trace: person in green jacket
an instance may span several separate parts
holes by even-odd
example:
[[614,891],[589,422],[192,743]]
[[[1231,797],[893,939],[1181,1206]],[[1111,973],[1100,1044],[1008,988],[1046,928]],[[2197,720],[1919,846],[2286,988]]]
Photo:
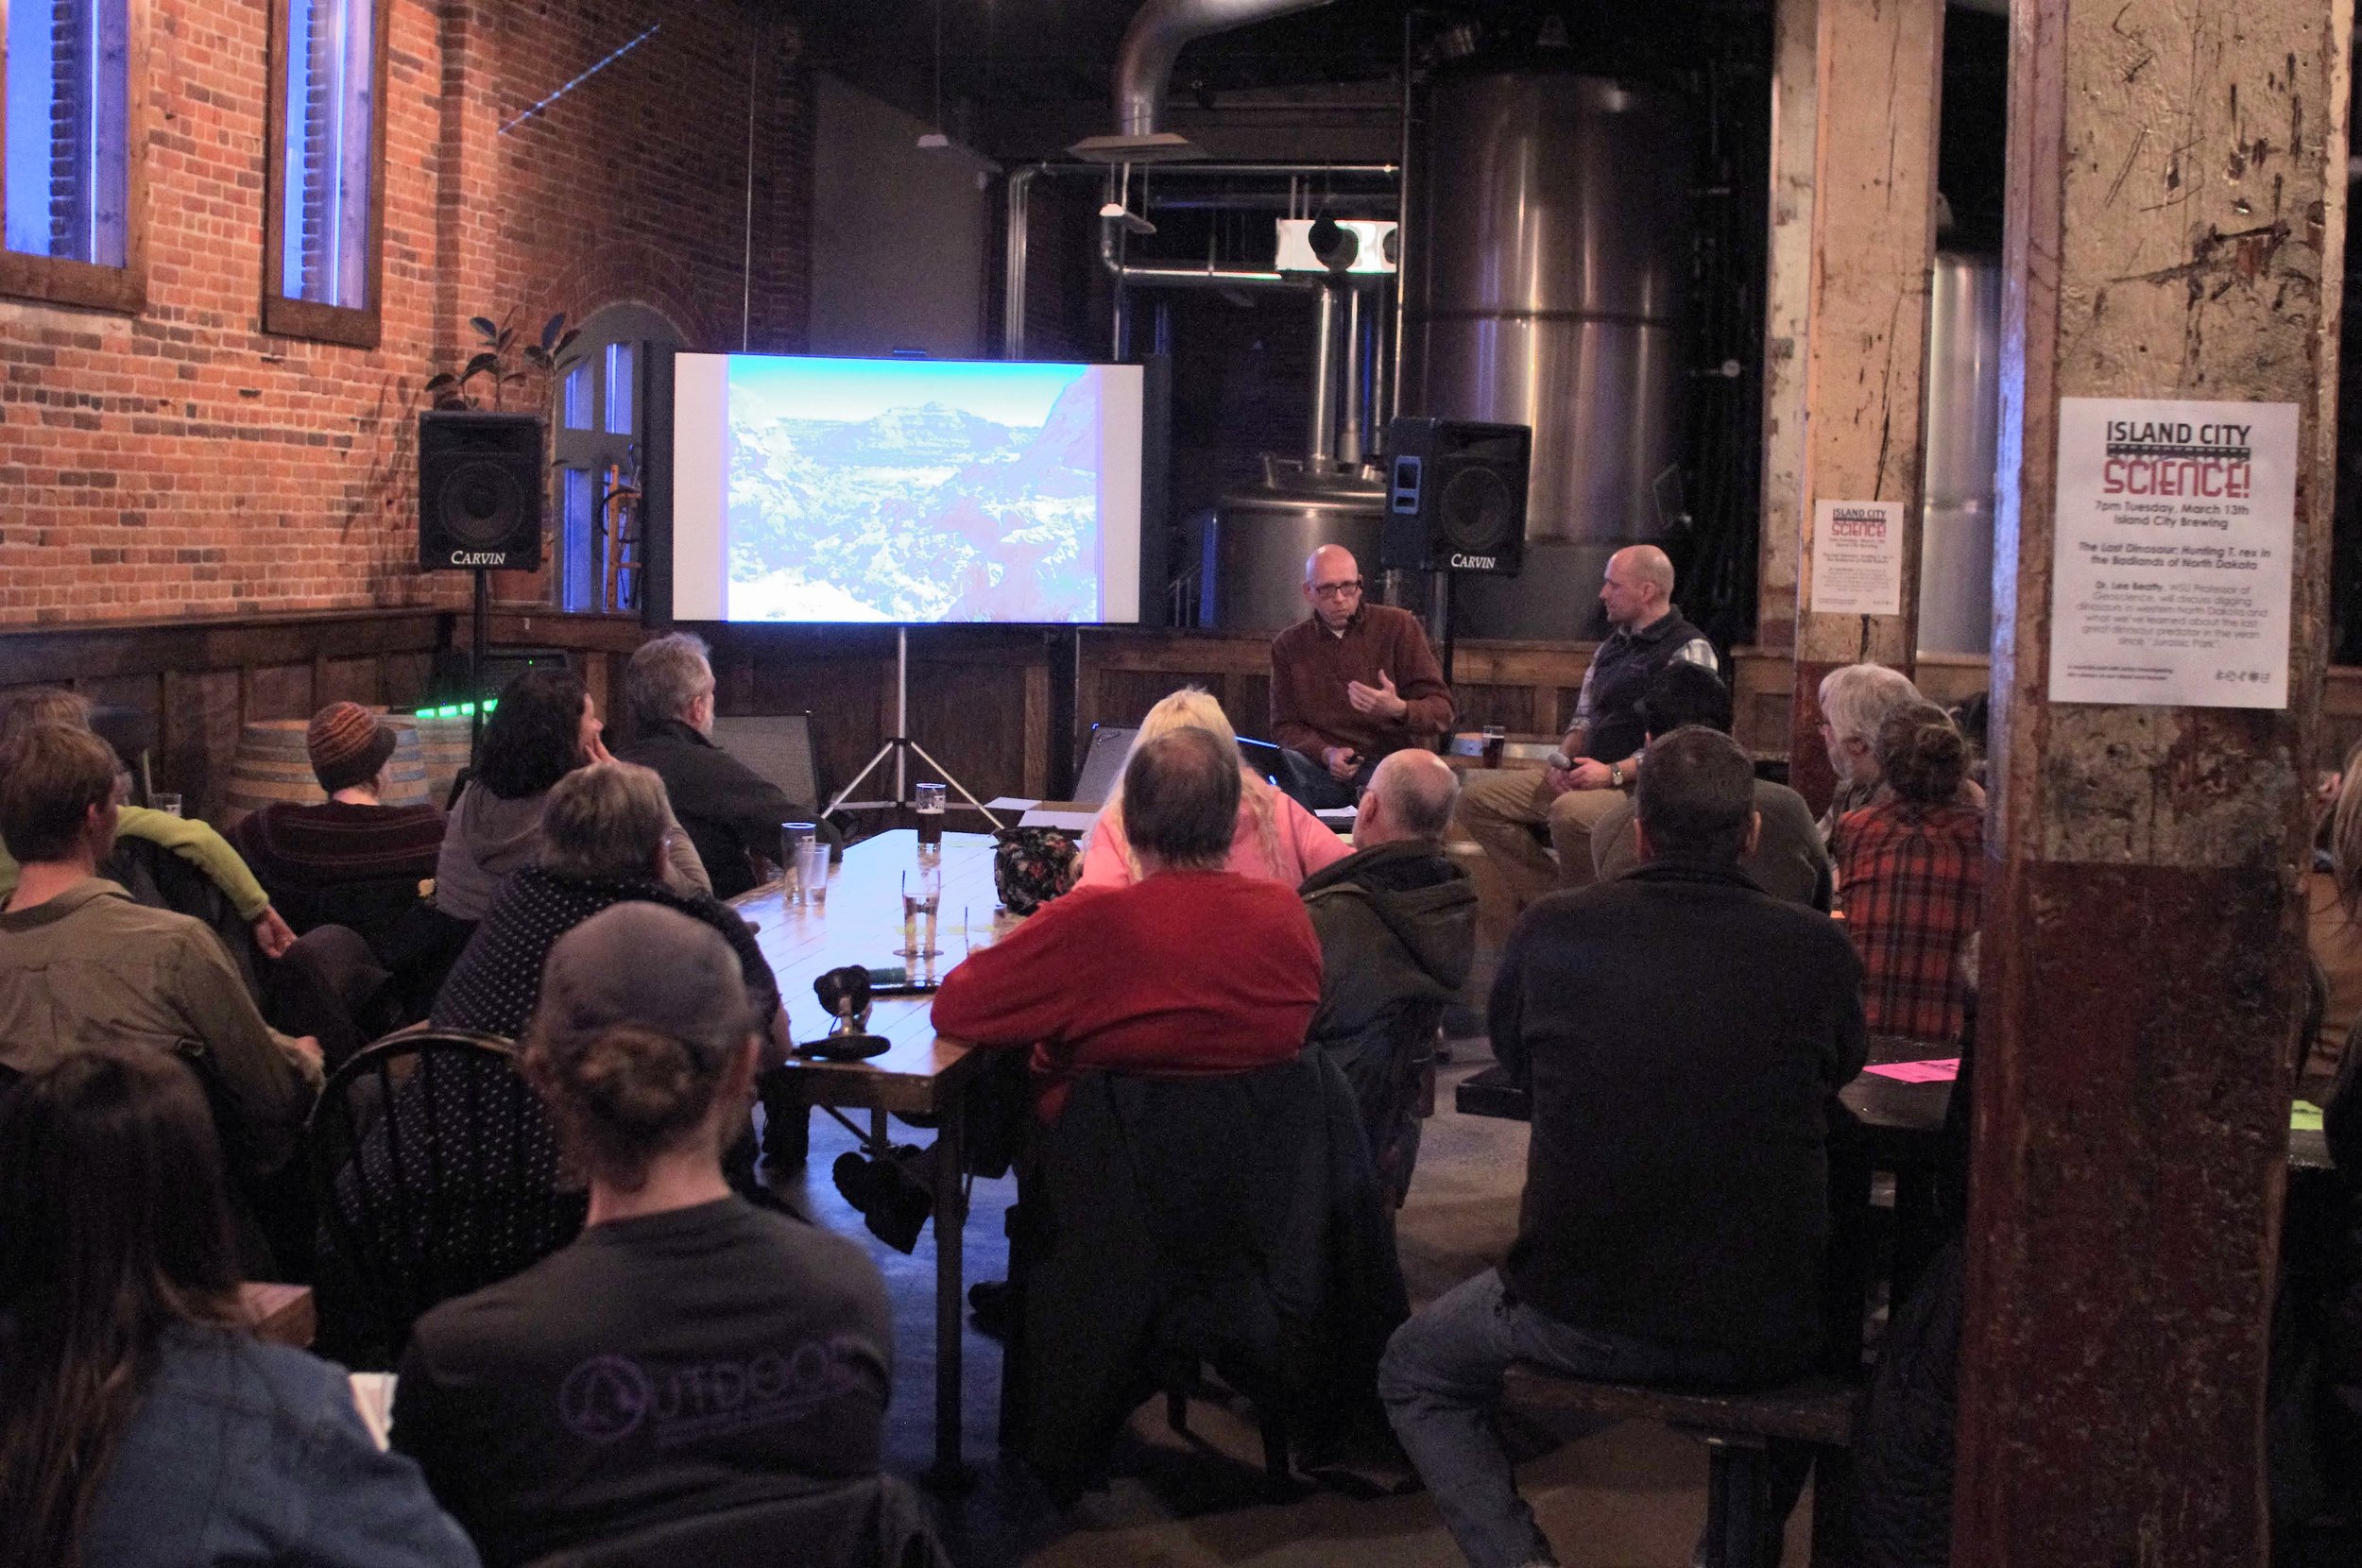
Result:
[[[295,940],[295,934],[272,906],[269,896],[233,847],[210,825],[152,809],[126,806],[118,809],[117,837],[150,842],[191,865],[220,890],[241,919],[250,927],[258,948],[268,958],[281,958]],[[0,696],[0,742],[19,727],[41,723],[57,723],[90,730],[92,704],[77,692],[46,687],[26,689]],[[19,878],[19,865],[0,844],[0,903],[12,895]]]

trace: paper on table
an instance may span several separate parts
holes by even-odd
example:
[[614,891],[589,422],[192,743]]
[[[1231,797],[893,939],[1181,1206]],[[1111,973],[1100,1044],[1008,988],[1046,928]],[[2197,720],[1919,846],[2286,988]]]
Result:
[[2292,1132],[2323,1132],[2324,1128],[2322,1107],[2308,1101],[2300,1099],[2292,1102],[2290,1125]]
[[1955,1081],[1958,1077],[1959,1058],[1949,1058],[1869,1065],[1864,1071],[1903,1082],[1919,1083]]
[[987,809],[993,810],[1026,811],[1039,805],[1038,797],[1018,797],[1003,795],[996,797],[985,803]]
[[349,1373],[355,1406],[381,1452],[389,1448],[392,1406],[397,1380],[396,1373],[355,1372]]
[[1079,833],[1087,831],[1097,820],[1097,811],[1060,811],[1033,809],[1025,811],[1020,820],[1020,827],[1048,827]]
[[1358,820],[1358,808],[1351,806],[1319,810],[1313,813],[1318,820],[1334,827],[1350,827]]

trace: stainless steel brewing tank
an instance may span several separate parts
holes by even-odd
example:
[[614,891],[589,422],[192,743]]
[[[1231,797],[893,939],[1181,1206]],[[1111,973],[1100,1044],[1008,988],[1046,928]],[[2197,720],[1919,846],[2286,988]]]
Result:
[[1532,425],[1534,435],[1526,538],[1539,549],[1520,580],[1463,580],[1460,628],[1473,636],[1579,636],[1593,624],[1600,572],[1616,547],[1666,535],[1659,497],[1679,493],[1668,477],[1680,459],[1685,290],[1691,264],[1691,112],[1679,98],[1586,75],[1517,71],[1443,78],[1433,85],[1406,274],[1406,413]]
[[1305,560],[1318,546],[1343,544],[1360,561],[1370,597],[1377,598],[1384,493],[1378,482],[1344,476],[1308,479],[1298,477],[1229,494],[1221,499],[1205,538],[1201,584],[1199,624],[1228,630],[1279,630],[1309,613],[1301,594]]
[[2000,395],[2001,271],[1997,259],[1940,251],[1932,265],[1926,362],[1926,401],[1918,647],[1924,653],[1987,655],[1991,648],[1993,557]]

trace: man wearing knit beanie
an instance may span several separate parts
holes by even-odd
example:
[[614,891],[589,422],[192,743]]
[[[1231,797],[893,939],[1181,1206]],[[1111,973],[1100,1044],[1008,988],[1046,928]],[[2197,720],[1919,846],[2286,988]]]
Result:
[[419,900],[420,883],[433,878],[445,826],[442,812],[431,804],[386,807],[380,797],[397,733],[381,716],[357,703],[337,701],[312,718],[305,736],[308,758],[328,800],[318,804],[278,802],[240,821],[230,837],[298,933],[330,923],[352,928],[399,973],[404,945],[393,933]]

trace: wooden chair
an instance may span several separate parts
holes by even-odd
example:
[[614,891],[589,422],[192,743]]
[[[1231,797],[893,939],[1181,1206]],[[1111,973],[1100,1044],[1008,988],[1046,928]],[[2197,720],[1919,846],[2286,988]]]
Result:
[[504,1279],[568,1243],[583,1226],[588,1196],[562,1184],[556,1131],[533,1090],[517,1069],[513,1046],[500,1037],[457,1031],[422,1031],[390,1037],[362,1051],[329,1077],[309,1125],[310,1169],[324,1238],[337,1262],[349,1268],[384,1349],[398,1355],[415,1320],[429,1307]]

